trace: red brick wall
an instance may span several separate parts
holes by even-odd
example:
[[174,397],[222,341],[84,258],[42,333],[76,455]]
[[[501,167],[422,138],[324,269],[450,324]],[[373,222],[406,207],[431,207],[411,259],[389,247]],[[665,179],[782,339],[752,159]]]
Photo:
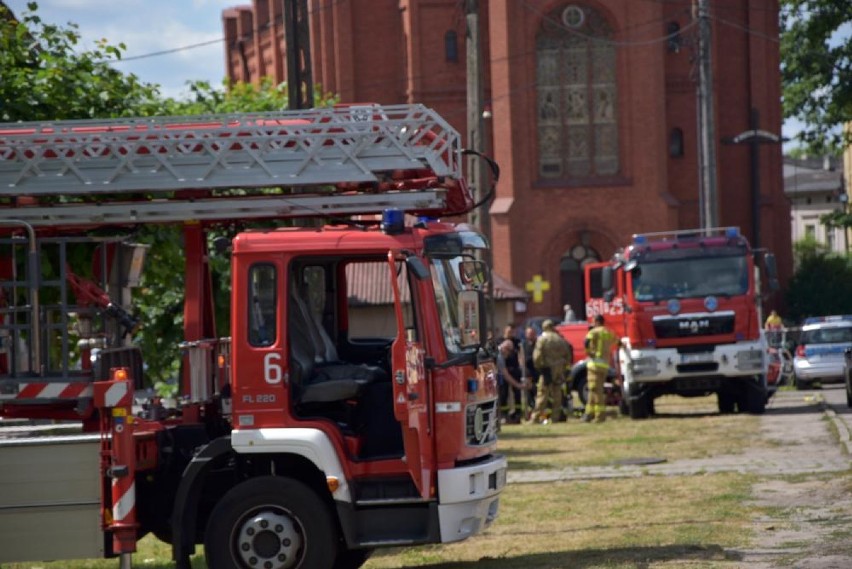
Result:
[[[502,170],[492,214],[492,238],[496,271],[521,287],[537,273],[552,284],[542,304],[530,304],[529,315],[560,314],[560,258],[582,241],[605,259],[627,244],[632,233],[692,228],[698,225],[698,179],[694,32],[688,3],[626,0],[570,0],[574,4],[591,6],[606,16],[616,34],[621,174],[601,182],[584,186],[540,181],[537,168],[535,36],[544,13],[570,3],[565,0],[493,0],[481,2],[486,98],[492,110],[490,147]],[[465,16],[457,0],[349,0],[345,2],[310,1],[314,80],[346,102],[423,103],[436,109],[462,133],[466,132]],[[781,124],[779,56],[777,38],[777,0],[711,0],[717,141],[749,129],[749,108],[758,108],[762,129],[780,134]],[[761,244],[776,253],[784,282],[792,271],[789,206],[783,194],[780,145],[766,145],[759,151]],[[748,147],[717,144],[720,225],[739,225],[747,236],[752,236],[750,158]],[[256,80],[260,65],[249,61],[250,77],[242,77],[237,41],[250,25],[242,10],[231,9],[223,12],[229,77]],[[679,52],[669,51],[663,38],[669,22],[677,22],[683,31]],[[444,40],[447,30],[457,31],[459,61],[446,62]],[[259,29],[258,37],[242,42],[250,60],[268,41],[269,29]],[[670,135],[674,127],[683,131],[683,156],[669,156]],[[286,80],[284,67],[264,66],[279,81]]]

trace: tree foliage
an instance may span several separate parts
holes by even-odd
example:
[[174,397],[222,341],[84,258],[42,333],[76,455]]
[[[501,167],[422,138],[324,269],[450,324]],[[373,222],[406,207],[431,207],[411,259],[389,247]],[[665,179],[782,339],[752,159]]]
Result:
[[837,128],[852,118],[852,39],[849,32],[852,20],[849,0],[781,0],[781,45],[784,117],[800,119],[806,126],[801,135],[802,140],[814,153],[823,154],[832,146],[842,146],[842,134]]
[[120,59],[125,47],[122,43],[114,47],[103,40],[99,41],[94,49],[77,51],[81,37],[75,24],[63,27],[43,22],[36,12],[37,3],[28,3],[28,12],[21,14],[19,22],[6,17],[5,7],[0,8],[0,47],[0,68],[2,75],[0,82],[0,121],[77,119],[126,116],[132,114],[150,115],[160,111],[161,103],[157,86],[141,82],[134,74],[125,74],[112,68],[110,63]]
[[[44,23],[37,14],[38,5],[33,1],[17,23],[0,13],[0,121],[34,121],[135,116],[216,114],[281,110],[287,107],[287,88],[266,78],[259,85],[223,83],[220,88],[203,81],[189,81],[190,99],[178,100],[162,97],[158,85],[141,82],[135,75],[123,73],[112,68],[110,63],[120,59],[125,49],[124,44],[112,45],[102,39],[93,50],[78,51],[80,36],[74,23],[65,27]],[[134,293],[134,306],[144,324],[133,339],[142,348],[147,368],[147,378],[151,383],[162,382],[176,377],[180,361],[178,345],[183,336],[184,262],[181,227],[177,225],[146,225],[138,227],[131,239],[150,246],[141,285]],[[218,335],[227,335],[230,287],[228,258],[211,253],[210,260]],[[316,105],[334,104],[335,98],[316,88]],[[218,235],[233,236],[236,225],[213,230],[210,238]]]
[[834,314],[852,314],[852,294],[848,285],[852,280],[852,257],[833,255],[828,252],[824,246],[812,239],[798,241],[794,246],[797,263],[797,268],[786,293],[787,305],[790,319],[797,321],[809,316],[820,316]]

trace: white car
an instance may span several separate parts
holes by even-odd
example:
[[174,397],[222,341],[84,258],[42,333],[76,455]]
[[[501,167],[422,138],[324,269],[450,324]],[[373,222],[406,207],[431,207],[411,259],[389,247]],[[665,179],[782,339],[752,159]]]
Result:
[[796,387],[800,389],[807,389],[814,383],[839,383],[844,381],[844,353],[847,348],[852,348],[852,315],[812,317],[805,320],[799,342],[794,354],[794,370]]

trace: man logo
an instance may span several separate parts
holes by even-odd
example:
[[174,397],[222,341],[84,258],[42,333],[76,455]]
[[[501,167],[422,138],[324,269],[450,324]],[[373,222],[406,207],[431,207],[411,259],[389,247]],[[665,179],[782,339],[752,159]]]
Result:
[[709,328],[710,324],[708,319],[702,319],[700,320],[695,320],[683,321],[679,322],[679,328],[684,331],[688,331],[693,334],[697,334],[704,329]]

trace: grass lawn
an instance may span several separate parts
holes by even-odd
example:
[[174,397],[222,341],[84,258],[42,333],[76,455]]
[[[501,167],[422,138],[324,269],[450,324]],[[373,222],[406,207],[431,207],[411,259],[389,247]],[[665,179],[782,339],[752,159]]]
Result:
[[[753,477],[733,473],[670,477],[658,477],[508,485],[501,499],[501,514],[493,526],[480,535],[462,543],[377,551],[364,568],[369,569],[413,567],[498,569],[625,568],[734,568],[737,560],[727,559],[725,550],[748,543],[756,508],[747,504]],[[692,399],[665,397],[656,400],[657,418],[635,422],[611,409],[610,420],[602,424],[583,424],[573,417],[564,423],[541,425],[503,425],[498,450],[507,455],[512,471],[607,465],[630,459],[653,457],[671,460],[741,453],[754,442],[752,435],[760,419],[747,415],[718,415],[715,397]],[[149,536],[140,543],[140,551],[134,557],[135,568],[172,569],[170,548]],[[116,559],[43,563],[4,564],[2,569],[117,569]],[[203,555],[192,560],[195,569],[204,567]]]

